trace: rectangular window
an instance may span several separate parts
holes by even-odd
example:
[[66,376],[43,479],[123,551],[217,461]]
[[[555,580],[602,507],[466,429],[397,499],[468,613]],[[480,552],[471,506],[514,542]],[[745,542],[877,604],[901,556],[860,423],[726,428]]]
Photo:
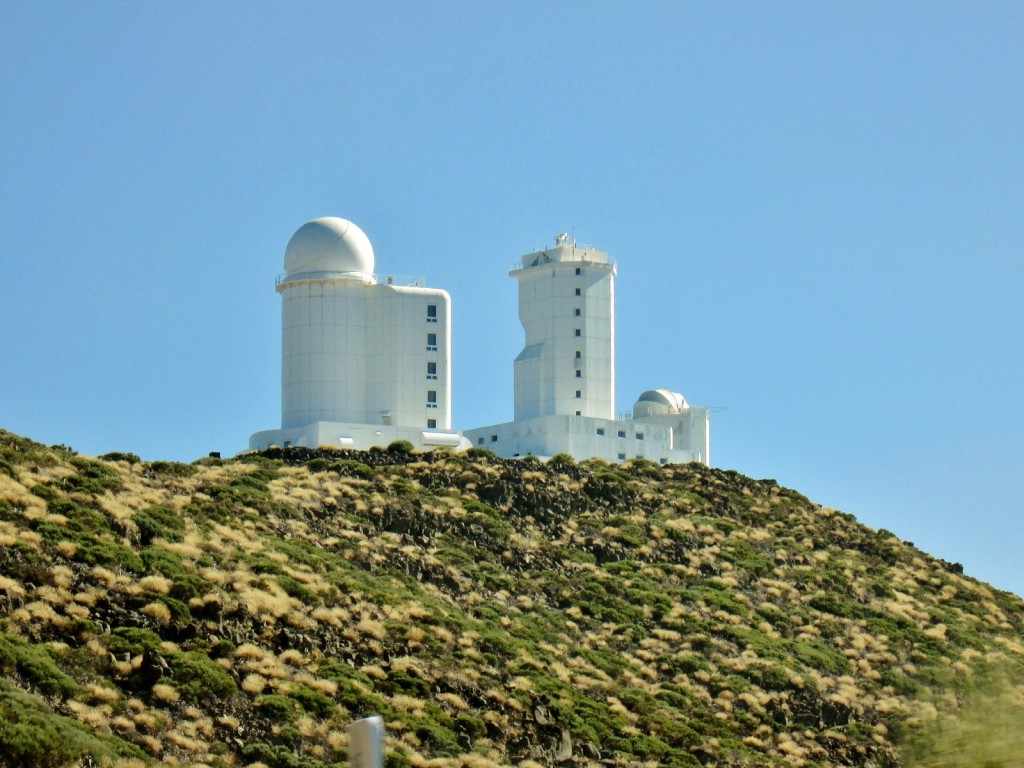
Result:
[[625,438],[626,436],[626,431],[624,430],[618,430],[617,433],[617,437],[621,438]]
[[644,433],[642,432],[637,432],[636,435],[636,439],[639,440],[644,440]]
[[576,317],[577,316],[581,316],[581,310],[580,308],[576,308],[574,313]]
[[618,460],[623,462],[626,458],[626,454],[624,453],[618,453]]
[[574,335],[577,337],[581,337],[581,329],[577,328],[575,331]]
[[437,333],[427,333],[427,351],[437,351]]
[[437,408],[437,392],[434,390],[427,390],[427,408]]
[[577,378],[581,378],[582,376],[582,372],[580,369],[576,369],[575,373],[575,377]]
[[577,267],[575,270],[575,274],[577,275],[581,275],[581,268]]
[[432,361],[427,362],[427,379],[433,380],[437,378],[437,363]]
[[582,391],[580,390],[576,390],[575,395],[576,399],[581,399],[582,397]]
[[580,296],[581,294],[581,290],[580,288],[576,288],[575,290],[575,294],[576,296]]
[[427,304],[427,322],[437,322],[437,305],[433,304]]
[[602,427],[598,427],[596,430],[596,434],[600,436],[604,436],[605,434],[605,429]]
[[668,462],[667,458],[661,458],[658,462],[662,465],[666,465]]
[[427,428],[430,429],[434,429],[437,427],[437,423],[436,419],[428,419],[427,422]]
[[575,358],[577,359],[581,359],[582,355],[582,353],[580,350],[576,350],[575,354]]
[[491,443],[496,442],[498,441],[498,437],[496,434],[492,434],[494,435],[491,435]]
[[578,410],[574,412],[576,416],[581,416],[581,411]]
[[480,436],[482,437],[478,437],[477,442],[478,445],[483,445],[484,443],[484,437]]

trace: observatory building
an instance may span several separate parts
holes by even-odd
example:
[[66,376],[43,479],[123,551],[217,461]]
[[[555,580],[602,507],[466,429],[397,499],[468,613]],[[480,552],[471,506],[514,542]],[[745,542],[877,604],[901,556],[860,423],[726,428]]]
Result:
[[446,291],[426,287],[423,278],[377,277],[372,246],[361,228],[342,218],[324,217],[305,223],[288,242],[284,262],[285,274],[277,278],[276,290],[282,297],[281,428],[252,434],[248,448],[259,451],[272,445],[317,447],[323,445],[364,449],[406,439],[419,449],[469,447],[469,443],[451,427],[451,302]]
[[562,233],[552,247],[527,254],[509,274],[519,282],[519,317],[525,332],[525,345],[514,361],[514,421],[468,430],[464,433],[474,446],[488,448],[503,457],[570,455],[578,459],[598,457],[611,461],[643,458],[662,463],[700,462],[710,464],[709,410],[691,407],[681,394],[660,388],[641,393],[630,414],[615,418],[615,372],[614,280],[617,268],[605,252],[577,244]]

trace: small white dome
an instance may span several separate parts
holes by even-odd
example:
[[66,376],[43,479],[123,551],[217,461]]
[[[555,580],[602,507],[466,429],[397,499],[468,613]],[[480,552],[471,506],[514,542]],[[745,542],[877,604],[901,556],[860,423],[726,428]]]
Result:
[[690,407],[682,394],[665,389],[643,391],[633,408],[633,415],[640,418],[659,415],[678,414]]
[[361,277],[369,278],[373,274],[375,263],[372,245],[366,235],[358,226],[347,220],[335,217],[323,217],[308,222],[297,230],[287,245],[284,266],[289,277],[307,273],[354,273]]

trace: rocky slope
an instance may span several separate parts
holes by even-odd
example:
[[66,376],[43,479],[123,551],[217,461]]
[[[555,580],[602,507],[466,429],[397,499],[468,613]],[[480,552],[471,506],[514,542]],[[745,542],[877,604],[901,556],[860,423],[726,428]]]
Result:
[[1013,694],[1024,690],[1024,607],[1018,597],[990,588],[885,531],[873,531],[772,482],[695,465],[502,461],[484,452],[412,454],[400,446],[365,453],[294,449],[222,461],[145,463],[125,453],[92,460],[0,431],[0,765],[162,764],[299,768],[345,764],[348,721],[375,713],[386,720],[388,766],[588,765],[625,766],[900,765],[902,747],[946,712],[954,713],[979,682],[998,678]]

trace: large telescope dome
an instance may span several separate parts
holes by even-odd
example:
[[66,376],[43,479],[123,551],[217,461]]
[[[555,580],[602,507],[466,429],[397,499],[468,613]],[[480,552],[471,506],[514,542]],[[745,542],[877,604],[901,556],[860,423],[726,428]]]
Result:
[[322,217],[308,222],[297,230],[287,245],[284,264],[288,278],[311,273],[342,273],[366,279],[372,278],[375,262],[372,245],[364,232],[354,223],[338,217]]

